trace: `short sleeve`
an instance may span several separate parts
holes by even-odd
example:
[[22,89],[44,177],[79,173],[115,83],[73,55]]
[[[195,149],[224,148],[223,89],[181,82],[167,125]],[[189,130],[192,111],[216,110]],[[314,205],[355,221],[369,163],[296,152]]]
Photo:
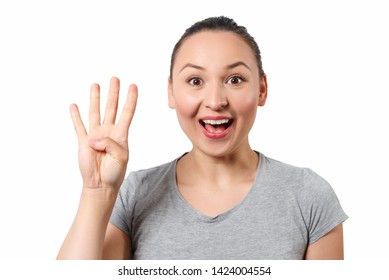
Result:
[[117,227],[130,236],[132,228],[132,219],[135,200],[136,186],[135,173],[131,172],[128,176],[123,182],[122,186],[120,188],[118,196],[114,206],[113,211],[111,215],[110,222],[113,225]]
[[304,221],[307,228],[308,236],[308,243],[311,244],[318,240],[338,225],[344,222],[348,217],[343,210],[337,197],[333,189],[327,181],[309,169],[304,169],[303,182],[303,188],[299,197],[299,201],[303,216]]

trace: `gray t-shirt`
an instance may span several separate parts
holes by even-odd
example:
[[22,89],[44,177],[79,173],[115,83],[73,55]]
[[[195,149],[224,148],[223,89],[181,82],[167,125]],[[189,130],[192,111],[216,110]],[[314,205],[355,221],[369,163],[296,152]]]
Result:
[[176,184],[176,164],[178,159],[157,167],[130,173],[121,187],[111,218],[110,222],[128,235],[131,241],[132,259],[266,259],[270,260],[289,259],[303,259],[307,245],[316,241],[348,218],[342,209],[334,191],[324,179],[309,169],[296,167],[268,158],[260,153],[260,161],[254,183],[246,197],[237,205],[228,211],[215,217],[209,217],[197,211],[186,202],[180,194]]

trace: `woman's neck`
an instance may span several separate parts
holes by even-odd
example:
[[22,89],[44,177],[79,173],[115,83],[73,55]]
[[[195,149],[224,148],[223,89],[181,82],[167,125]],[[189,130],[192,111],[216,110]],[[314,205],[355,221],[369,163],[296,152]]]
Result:
[[248,181],[252,181],[254,180],[259,160],[258,154],[252,150],[248,145],[246,148],[236,151],[225,156],[217,157],[211,156],[206,154],[201,151],[194,149],[178,161],[177,168],[177,180],[179,184],[190,185],[202,185],[217,188],[229,188],[237,182]]

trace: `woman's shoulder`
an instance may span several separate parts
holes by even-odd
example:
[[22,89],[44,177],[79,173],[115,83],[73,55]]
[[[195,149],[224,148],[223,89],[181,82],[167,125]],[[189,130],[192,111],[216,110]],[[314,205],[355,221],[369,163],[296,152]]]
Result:
[[320,209],[328,207],[335,209],[341,209],[335,191],[328,181],[311,169],[306,167],[300,167],[278,161],[270,158],[264,157],[262,174],[264,178],[265,186],[269,191],[277,196],[282,197],[284,201],[288,200],[285,198],[295,198],[290,201],[296,201],[304,213],[309,213],[314,209]]
[[132,176],[137,178],[137,180],[143,180],[147,179],[160,178],[162,174],[163,175],[172,171],[173,170],[174,171],[176,160],[177,159],[167,162],[154,166],[148,168],[144,168],[132,171],[129,173],[129,177]]
[[261,154],[261,159],[260,163],[263,173],[268,174],[266,175],[271,175],[276,178],[278,178],[284,180],[289,180],[294,179],[292,180],[301,179],[302,175],[310,169],[306,167],[302,167],[290,164]]
[[290,188],[294,191],[303,192],[307,192],[313,191],[315,194],[319,191],[327,190],[331,189],[330,184],[320,175],[308,167],[302,167],[287,163],[265,156],[261,154],[262,158],[262,172],[263,176],[269,180],[273,181],[273,184],[280,186],[284,186]]
[[158,165],[148,168],[141,169],[130,171],[128,175],[125,179],[121,187],[121,192],[124,193],[132,194],[136,193],[142,195],[149,193],[153,191],[153,189],[166,187],[171,185],[175,183],[175,169],[176,163],[178,159],[174,159],[174,160]]

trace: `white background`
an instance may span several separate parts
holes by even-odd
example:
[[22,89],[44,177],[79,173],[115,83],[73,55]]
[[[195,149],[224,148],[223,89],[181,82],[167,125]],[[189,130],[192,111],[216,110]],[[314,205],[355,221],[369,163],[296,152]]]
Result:
[[54,259],[76,213],[81,186],[77,162],[77,144],[68,110],[70,103],[77,103],[86,121],[90,84],[96,82],[101,85],[103,104],[106,96],[110,77],[114,75],[120,77],[125,93],[130,83],[137,83],[139,87],[138,107],[130,132],[130,154],[129,171],[150,167],[172,160],[192,147],[179,127],[174,111],[167,107],[167,79],[172,48],[186,28],[195,22],[210,16],[226,15],[233,18],[255,37],[262,52],[264,68],[268,76],[269,96],[266,106],[259,109],[257,121],[251,132],[251,146],[272,158],[298,166],[310,167],[330,182],[337,194],[345,211],[351,217],[344,223],[345,239],[345,258],[352,260],[388,259],[389,244],[388,161],[389,152],[388,119],[389,71],[388,10],[384,1],[202,1],[0,1],[0,118],[1,122],[0,153],[1,188],[0,197],[0,259],[7,260],[30,259],[47,260]]

